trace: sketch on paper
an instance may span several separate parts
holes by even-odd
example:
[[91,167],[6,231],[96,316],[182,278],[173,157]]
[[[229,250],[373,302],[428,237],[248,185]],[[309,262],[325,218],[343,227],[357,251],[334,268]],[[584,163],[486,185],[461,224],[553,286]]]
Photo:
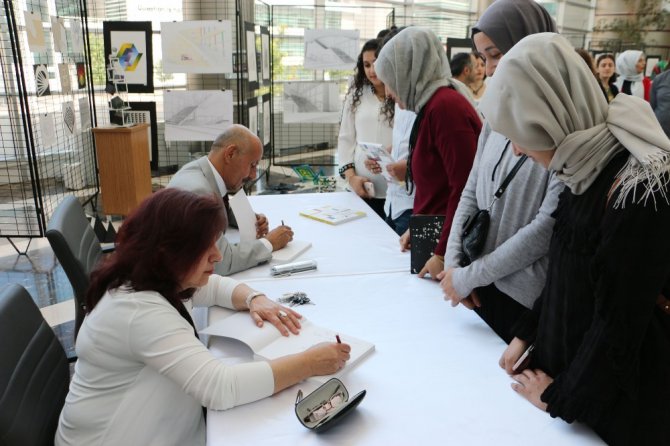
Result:
[[62,94],[72,94],[71,77],[70,79],[69,64],[65,63],[58,64],[58,68],[61,86],[61,90]]
[[256,56],[256,39],[252,24],[252,30],[246,29],[246,39],[247,61],[248,82],[253,83],[258,82],[258,74]]
[[270,77],[270,40],[269,29],[266,27],[260,27],[261,33],[261,71],[263,81],[269,81]]
[[210,91],[205,90],[201,91],[166,91],[164,95],[165,141],[212,141],[221,133],[233,124],[233,96],[231,90],[223,91],[216,90]]
[[110,31],[111,53],[119,58],[119,65],[123,68],[123,72],[127,84],[132,84],[147,85],[147,64],[145,31]]
[[65,27],[65,23],[64,19],[57,17],[51,16],[51,28],[54,44],[54,50],[63,53],[67,52],[67,35]]
[[39,15],[29,11],[24,11],[24,15],[26,27],[26,32],[28,41],[28,45],[31,52],[40,52],[46,50],[46,43],[43,26],[40,13]]
[[88,99],[89,98],[85,97],[78,100],[79,106],[80,124],[81,130],[88,130],[91,126],[91,116]]
[[85,63],[76,63],[77,80],[78,88],[82,89],[86,87],[86,74]]
[[70,23],[70,29],[72,48],[72,52],[79,53],[83,52],[83,36],[81,24],[78,20],[72,20]]
[[41,138],[42,145],[41,146],[42,151],[47,148],[52,146],[57,142],[56,135],[56,130],[55,123],[54,114],[44,114],[40,116],[39,123]]
[[62,104],[62,110],[63,120],[64,126],[66,130],[66,135],[73,135],[75,131],[75,117],[74,106],[72,101],[67,101]]
[[258,112],[257,99],[253,98],[247,101],[248,111],[248,120],[249,124],[248,128],[254,135],[258,135]]
[[204,21],[161,22],[162,53],[163,73],[233,73],[232,54],[232,26],[230,20],[202,20]]
[[339,123],[341,112],[341,101],[339,95],[339,89],[336,82],[289,82],[284,84],[284,93],[283,97],[284,105],[284,123],[298,123],[302,122],[321,123]]
[[305,46],[304,67],[310,69],[321,69],[350,70],[354,68],[357,60],[360,47],[359,38],[360,32],[357,30],[320,29],[322,30],[305,30],[304,37]]
[[38,97],[43,96],[50,95],[49,77],[46,64],[34,64],[34,71],[36,87],[36,92]]
[[262,101],[263,131],[263,145],[266,146],[270,144],[271,136],[271,119],[270,100],[270,96],[271,95],[267,94],[262,96],[263,102]]

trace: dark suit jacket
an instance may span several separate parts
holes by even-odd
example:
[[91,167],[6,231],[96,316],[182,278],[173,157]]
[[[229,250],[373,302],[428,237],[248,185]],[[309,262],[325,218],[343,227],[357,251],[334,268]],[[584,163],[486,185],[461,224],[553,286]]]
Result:
[[[230,244],[222,233],[217,243],[223,257],[222,261],[216,264],[215,272],[221,275],[228,275],[248,269],[271,259],[273,253],[259,240],[241,242],[237,244]],[[215,195],[222,200],[215,178],[206,156],[187,164],[174,175],[167,187],[174,187],[204,195]]]

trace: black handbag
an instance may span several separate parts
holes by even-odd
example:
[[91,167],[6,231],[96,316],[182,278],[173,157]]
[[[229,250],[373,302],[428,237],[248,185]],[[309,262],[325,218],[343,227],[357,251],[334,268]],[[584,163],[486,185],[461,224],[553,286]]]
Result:
[[511,181],[523,164],[527,159],[527,155],[522,155],[513,168],[508,174],[494,195],[493,199],[487,209],[481,209],[469,217],[463,225],[462,240],[462,250],[464,257],[461,262],[462,266],[467,266],[481,255],[486,241],[490,223],[490,211],[496,201],[501,197]]

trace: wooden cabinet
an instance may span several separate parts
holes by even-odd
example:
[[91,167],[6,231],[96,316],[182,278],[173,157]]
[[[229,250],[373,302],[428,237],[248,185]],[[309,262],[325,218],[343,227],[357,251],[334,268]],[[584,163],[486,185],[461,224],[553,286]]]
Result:
[[145,198],[151,194],[152,189],[149,157],[148,124],[138,124],[131,127],[99,127],[93,129],[95,140],[102,202],[104,213],[108,215],[127,215]]

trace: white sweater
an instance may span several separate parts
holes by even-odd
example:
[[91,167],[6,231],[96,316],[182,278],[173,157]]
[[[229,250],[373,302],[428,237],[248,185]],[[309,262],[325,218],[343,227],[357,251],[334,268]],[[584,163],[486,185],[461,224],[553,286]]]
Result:
[[[274,388],[273,374],[268,362],[257,362],[228,366],[217,360],[195,336],[192,326],[157,292],[136,292],[119,289],[107,293],[83,322],[76,344],[78,360],[55,438],[55,445],[205,445],[206,432],[201,406],[219,410],[254,401],[272,395]],[[232,308],[232,291],[240,283],[232,279],[214,275],[206,286],[197,291],[192,299],[195,306],[217,305]]]
[[381,113],[382,103],[371,90],[370,86],[365,85],[359,102],[354,113],[351,112],[352,92],[346,96],[342,112],[342,117],[338,139],[338,158],[340,166],[354,162],[356,175],[367,177],[373,182],[375,189],[375,198],[386,198],[387,183],[382,174],[374,175],[366,168],[364,162],[366,157],[363,151],[358,148],[357,142],[365,142],[381,144],[386,148],[390,148],[392,144],[392,128],[386,120],[386,116]]

